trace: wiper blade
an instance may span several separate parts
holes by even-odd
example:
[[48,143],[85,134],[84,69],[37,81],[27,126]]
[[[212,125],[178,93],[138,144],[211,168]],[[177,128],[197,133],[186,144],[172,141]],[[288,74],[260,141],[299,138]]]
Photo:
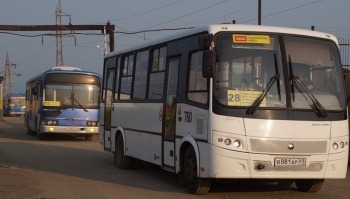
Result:
[[322,117],[323,118],[327,117],[327,114],[325,109],[322,105],[316,98],[307,88],[306,86],[298,77],[294,76],[292,65],[291,57],[292,56],[288,55],[289,63],[289,71],[291,83],[291,87],[292,97],[293,103],[295,100],[295,94],[294,87],[300,92],[307,102],[309,102],[308,98],[309,99],[311,100],[312,104],[309,103],[309,105],[315,112],[318,117]]
[[311,104],[309,103],[309,105],[315,112],[318,117],[322,117],[323,118],[327,117],[327,113],[325,109],[322,105],[313,94],[309,91],[304,83],[297,77],[293,76],[292,79],[293,85],[295,85],[296,89],[300,92],[307,102],[309,102],[308,98],[313,103]]
[[288,55],[289,63],[288,61],[289,71],[291,83],[291,89],[293,103],[295,100],[295,95],[294,86],[293,77],[294,77],[292,65],[291,57],[292,56]]
[[252,105],[247,109],[246,114],[251,115],[249,114],[253,115],[264,99],[267,93],[272,86],[275,81],[280,77],[280,74],[275,74],[274,76],[270,78],[270,80],[260,96],[256,99]]
[[78,100],[74,98],[74,100],[80,107],[81,108],[86,112],[88,112],[88,110],[86,109],[80,104]]
[[281,93],[279,81],[280,76],[278,66],[276,52],[274,54],[274,60],[275,74],[274,76],[270,78],[270,80],[260,96],[256,99],[252,105],[247,109],[246,114],[254,114],[257,109],[260,105],[265,97],[267,93],[270,89],[275,81],[278,80],[277,87],[279,100],[281,100]]
[[281,90],[280,86],[279,71],[277,61],[277,60],[276,51],[274,54],[274,60],[275,70],[275,74],[278,74],[278,77],[275,79],[278,80],[277,86],[279,101],[281,101]]

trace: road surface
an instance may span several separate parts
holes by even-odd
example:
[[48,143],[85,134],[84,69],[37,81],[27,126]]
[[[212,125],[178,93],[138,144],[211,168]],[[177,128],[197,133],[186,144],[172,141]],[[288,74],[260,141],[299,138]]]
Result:
[[39,140],[34,136],[27,135],[23,122],[23,117],[4,117],[4,121],[0,121],[0,199],[68,199],[72,198],[83,199],[101,199],[158,198],[179,198],[183,199],[192,198],[221,198],[225,199],[254,198],[328,198],[350,198],[350,184],[349,171],[347,179],[337,180],[326,180],[322,189],[316,193],[304,193],[297,191],[295,184],[288,188],[278,187],[276,183],[260,182],[248,182],[224,184],[214,183],[209,193],[202,196],[190,195],[185,188],[178,185],[176,175],[154,166],[140,163],[137,168],[130,170],[119,170],[113,163],[113,155],[108,152],[104,152],[96,137],[92,142],[68,136],[52,136],[47,140]]

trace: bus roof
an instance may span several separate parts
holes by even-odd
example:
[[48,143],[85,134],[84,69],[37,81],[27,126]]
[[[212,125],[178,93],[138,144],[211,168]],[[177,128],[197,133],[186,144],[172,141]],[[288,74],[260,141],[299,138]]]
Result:
[[30,82],[41,78],[45,75],[51,73],[69,73],[86,74],[95,75],[100,77],[100,74],[94,72],[84,71],[79,68],[75,67],[65,66],[57,66],[59,67],[54,67],[41,73],[34,77],[28,80],[27,82]]
[[19,93],[14,93],[12,94],[6,94],[5,98],[6,97],[25,97],[25,94]]
[[272,26],[252,25],[230,24],[217,24],[215,25],[211,25],[193,28],[188,30],[159,39],[126,49],[116,51],[109,54],[104,57],[109,57],[135,50],[140,49],[170,41],[178,39],[184,37],[201,33],[206,32],[213,34],[215,34],[222,31],[229,32],[233,31],[238,32],[248,32],[271,33],[277,33],[297,35],[316,37],[320,38],[333,40],[334,42],[338,44],[337,40],[335,36],[331,34],[317,31],[303,29],[283,27]]
[[68,66],[56,66],[51,69],[52,70],[63,70],[78,71],[82,71],[80,68]]

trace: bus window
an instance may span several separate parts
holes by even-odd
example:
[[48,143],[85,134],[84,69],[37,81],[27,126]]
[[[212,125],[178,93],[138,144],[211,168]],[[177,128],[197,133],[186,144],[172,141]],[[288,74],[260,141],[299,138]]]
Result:
[[137,53],[136,57],[135,74],[135,78],[133,92],[133,99],[145,99],[146,93],[146,89],[148,70],[148,65],[149,51],[145,51]]
[[165,75],[166,53],[166,47],[163,47],[159,49],[155,49],[153,52],[152,69],[150,74],[150,78],[149,89],[148,98],[154,100],[163,98],[164,85]]
[[121,76],[121,81],[120,96],[120,100],[126,100],[130,99],[131,91],[132,78],[133,70],[133,62],[134,56],[132,55],[130,55],[124,58],[124,63]]
[[188,79],[188,91],[187,96],[188,100],[194,101],[199,103],[206,104],[208,100],[207,81],[207,79],[203,77],[202,72],[202,60],[203,52],[201,51],[202,52],[197,52],[192,54],[191,56],[190,69]]

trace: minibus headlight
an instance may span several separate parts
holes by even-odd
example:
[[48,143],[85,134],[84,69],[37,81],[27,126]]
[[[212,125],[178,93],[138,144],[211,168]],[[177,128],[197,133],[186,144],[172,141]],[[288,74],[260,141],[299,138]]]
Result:
[[334,142],[336,143],[333,143],[333,149],[336,150],[337,150],[339,146],[338,143]]
[[236,140],[233,142],[233,146],[237,148],[241,146],[241,142],[238,140]]
[[224,142],[227,146],[231,145],[232,142],[231,139],[227,138],[224,140]]
[[97,126],[97,122],[91,122],[92,124],[92,126]]
[[47,125],[52,125],[52,121],[47,121]]
[[341,148],[344,148],[345,146],[344,142],[341,141],[339,144],[340,149]]

